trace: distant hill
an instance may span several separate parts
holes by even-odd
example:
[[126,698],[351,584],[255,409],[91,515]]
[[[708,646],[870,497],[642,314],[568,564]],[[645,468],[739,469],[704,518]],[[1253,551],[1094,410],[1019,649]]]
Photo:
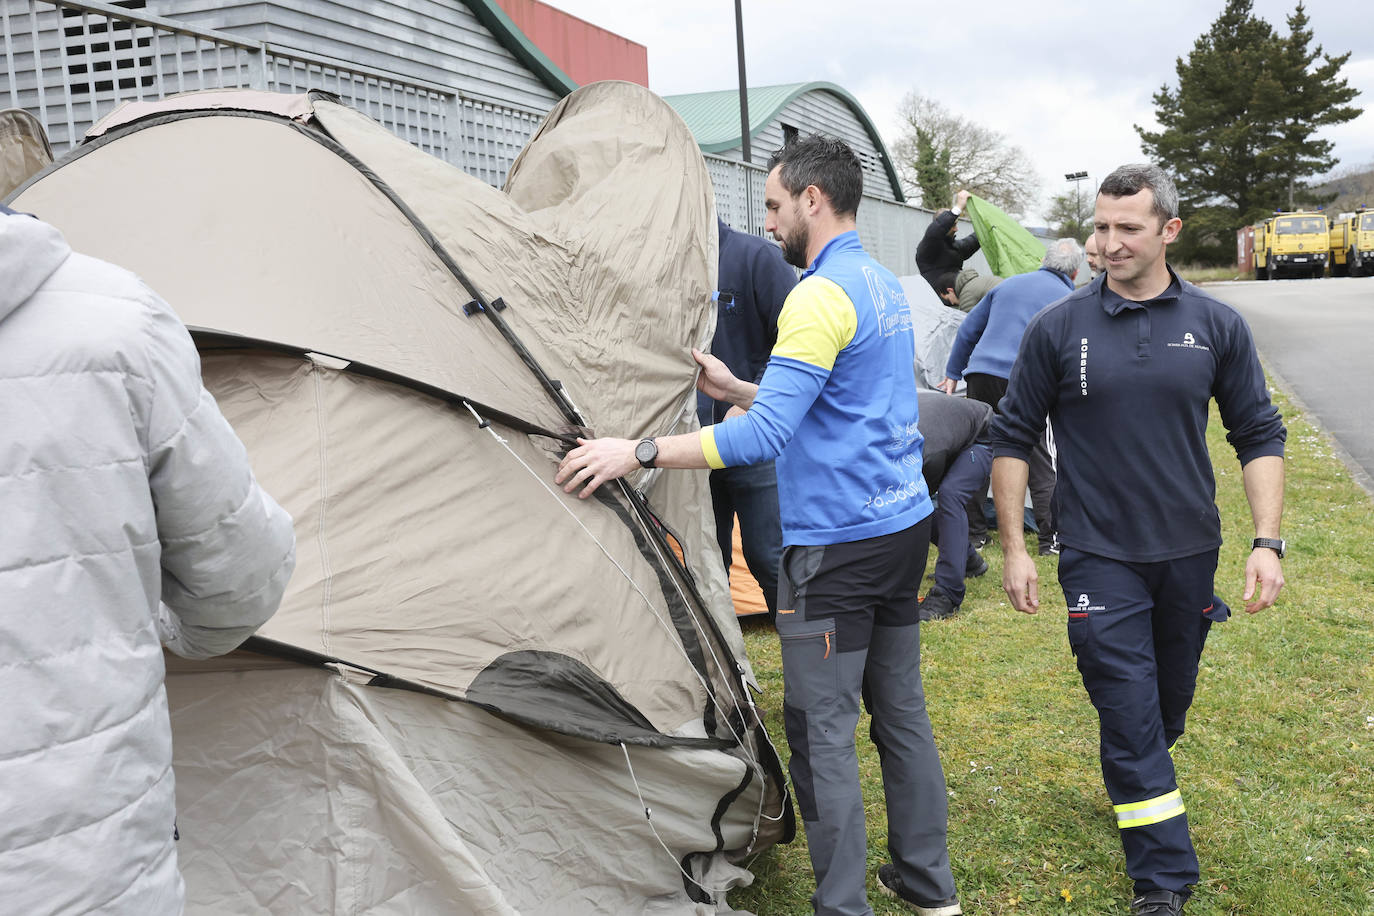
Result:
[[1363,166],[1358,166],[1343,170],[1323,183],[1313,186],[1312,190],[1324,195],[1333,193],[1337,195],[1331,203],[1324,205],[1327,212],[1340,212],[1351,211],[1362,205],[1374,209],[1374,161]]

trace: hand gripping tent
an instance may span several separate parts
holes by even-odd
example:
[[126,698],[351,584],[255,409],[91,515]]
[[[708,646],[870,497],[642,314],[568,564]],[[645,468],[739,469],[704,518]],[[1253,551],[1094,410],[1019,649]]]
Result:
[[133,269],[174,305],[201,347],[204,379],[248,448],[258,479],[295,517],[299,564],[281,610],[242,651],[204,663],[168,658],[182,868],[191,913],[729,913],[724,891],[749,877],[730,863],[794,832],[780,769],[749,698],[750,674],[714,547],[705,474],[680,473],[613,487],[583,502],[552,485],[557,461],[579,429],[634,438],[683,431],[695,423],[691,347],[711,340],[716,246],[711,185],[695,142],[672,110],[637,85],[601,82],[573,93],[551,113],[499,192],[414,148],[329,97],[214,91],[125,106],[94,127],[83,146],[22,186],[12,204],[58,225],[74,248]]

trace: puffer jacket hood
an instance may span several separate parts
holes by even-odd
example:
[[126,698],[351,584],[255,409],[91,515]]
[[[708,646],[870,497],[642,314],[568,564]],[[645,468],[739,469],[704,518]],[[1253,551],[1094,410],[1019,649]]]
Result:
[[5,280],[0,286],[0,322],[29,299],[42,285],[73,253],[58,229],[27,215],[0,213],[0,276]]

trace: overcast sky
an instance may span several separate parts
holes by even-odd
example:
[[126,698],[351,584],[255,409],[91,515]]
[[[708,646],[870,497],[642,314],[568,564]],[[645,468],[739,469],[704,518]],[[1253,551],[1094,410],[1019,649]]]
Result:
[[[1175,65],[1222,10],[1225,0],[1153,0],[1149,3],[1070,0],[1038,5],[1012,0],[914,0],[743,0],[746,64],[751,86],[827,79],[842,86],[861,102],[891,148],[898,133],[897,105],[912,90],[942,100],[951,110],[998,130],[1027,153],[1041,178],[1042,202],[1070,186],[1062,175],[1084,169],[1097,181],[1117,165],[1144,158],[1133,124],[1154,125],[1151,96],[1162,84],[1176,85]],[[564,11],[647,46],[651,89],[663,95],[737,87],[733,0],[545,0]],[[1309,0],[1307,8],[1316,42],[1331,54],[1354,52],[1343,73],[1350,85],[1361,90],[1356,106],[1374,107],[1374,29],[1355,12],[1370,0]],[[1374,114],[1367,110],[1357,119],[1322,133],[1335,144],[1340,166],[1374,165]],[[1284,34],[1296,0],[1254,0],[1255,12]]]

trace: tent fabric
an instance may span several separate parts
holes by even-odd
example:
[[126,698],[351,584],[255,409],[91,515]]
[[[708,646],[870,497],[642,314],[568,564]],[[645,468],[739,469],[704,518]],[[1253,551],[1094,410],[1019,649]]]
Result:
[[[605,899],[585,912],[729,912],[724,889],[747,878],[724,861],[790,838],[793,822],[778,763],[748,696],[749,671],[713,537],[706,472],[640,476],[651,502],[618,485],[581,501],[552,484],[557,462],[578,430],[633,436],[679,431],[695,423],[692,348],[712,337],[715,227],[710,180],[695,144],[675,114],[642,87],[614,82],[583,88],[559,105],[522,156],[504,193],[408,146],[362,115],[316,93],[294,103],[237,93],[233,106],[196,108],[193,95],[98,134],[19,192],[15,203],[60,227],[75,249],[130,267],[166,297],[198,335],[204,380],[247,447],[259,480],[295,517],[299,562],[280,611],[260,632],[299,664],[264,668],[243,651],[221,664],[178,666],[171,680],[179,798],[207,830],[183,832],[190,912],[440,912],[433,899],[462,900],[458,912],[549,912],[549,901]],[[490,784],[460,789],[478,758],[490,769]],[[199,747],[211,727],[233,735],[220,753]],[[646,804],[661,816],[660,839],[641,835]],[[687,554],[686,570],[673,559],[659,519]],[[333,829],[292,840],[324,811]],[[535,799],[553,813],[507,818]],[[299,666],[313,657],[336,666],[328,676]],[[633,758],[638,790],[613,761]],[[283,755],[288,732],[300,739],[299,755]]]
[[[258,912],[293,914],[377,913],[560,916],[570,913],[637,913],[691,916],[732,912],[685,899],[678,864],[658,843],[659,837],[673,850],[713,847],[712,827],[698,812],[739,786],[747,766],[729,755],[694,749],[653,750],[622,748],[514,725],[475,707],[403,691],[371,688],[337,672],[242,653],[196,665],[169,656],[167,685],[175,740],[180,865],[188,890],[187,912],[211,914]],[[728,836],[749,835],[751,810],[736,805],[719,828]],[[726,873],[703,881],[749,880],[717,864]],[[652,807],[646,820],[636,789]]]
[[[714,330],[713,296],[717,259],[713,189],[703,159],[681,118],[652,94],[615,80],[587,85],[557,105],[512,166],[503,195],[396,138],[355,110],[325,101],[314,106],[321,124],[405,200],[468,274],[474,285],[511,306],[502,315],[543,365],[562,365],[558,377],[572,403],[592,419],[595,433],[634,439],[695,430],[695,367],[689,349],[708,347]],[[629,479],[665,511],[664,520],[682,541],[694,582],[738,659],[745,658],[717,549],[706,474],[640,472]],[[515,231],[496,235],[472,233],[473,222],[497,222]],[[678,240],[672,252],[662,245],[665,238]],[[629,196],[636,202],[629,208],[616,203]],[[635,360],[623,358],[627,347],[635,348]]]
[[967,205],[967,210],[992,273],[998,276],[1007,277],[1036,270],[1040,267],[1045,254],[1045,245],[1027,230],[998,207],[976,196],[970,196]]
[[935,294],[927,281],[918,275],[900,277],[899,281],[912,309],[913,325],[916,332],[915,351],[915,366],[918,385],[930,389],[936,389],[945,378],[945,368],[959,328],[967,313],[949,306]]
[[40,122],[25,109],[7,109],[0,112],[0,198],[3,198],[53,161],[53,154],[46,134]]

